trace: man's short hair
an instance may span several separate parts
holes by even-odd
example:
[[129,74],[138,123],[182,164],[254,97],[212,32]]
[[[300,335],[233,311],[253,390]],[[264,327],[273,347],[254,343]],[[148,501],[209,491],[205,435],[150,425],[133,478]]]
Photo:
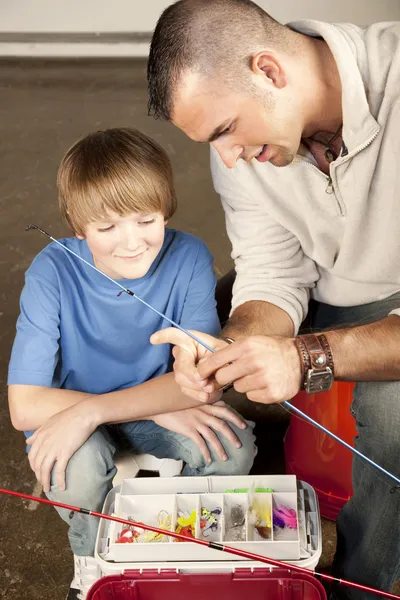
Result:
[[152,39],[147,69],[149,100],[149,113],[156,117],[171,120],[173,109],[173,99],[183,73],[189,71],[197,72],[205,77],[220,74],[221,83],[232,84],[235,89],[248,85],[246,78],[252,55],[258,51],[264,49],[266,43],[273,47],[289,49],[291,43],[290,30],[279,23],[251,0],[179,0],[164,10],[156,26]]
[[144,134],[136,130],[127,128],[115,128],[89,134],[75,143],[67,152],[61,162],[58,172],[57,181],[60,211],[74,233],[84,235],[84,229],[89,222],[106,218],[107,212],[112,211],[122,216],[126,216],[134,212],[147,214],[160,211],[167,218],[171,217],[176,209],[176,199],[171,164],[165,151],[155,142]]

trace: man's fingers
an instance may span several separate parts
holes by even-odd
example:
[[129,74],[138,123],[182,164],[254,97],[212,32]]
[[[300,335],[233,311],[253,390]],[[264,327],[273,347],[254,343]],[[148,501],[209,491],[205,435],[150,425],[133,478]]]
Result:
[[211,394],[204,392],[198,392],[189,388],[183,387],[181,387],[181,389],[182,393],[191,398],[199,402],[206,404],[210,401],[211,397]]
[[268,404],[277,403],[283,401],[281,400],[277,400],[271,397],[272,396],[265,391],[267,390],[255,390],[257,391],[252,391],[246,394],[247,398],[251,401],[259,403]]
[[219,369],[238,359],[241,355],[240,346],[238,349],[238,343],[234,343],[217,350],[215,353],[208,356],[198,364],[198,371],[201,379],[207,379]]
[[256,370],[255,365],[251,365],[245,360],[241,360],[239,359],[233,363],[225,365],[216,371],[215,378],[219,386],[224,386],[230,382],[234,382],[242,378],[250,377]]

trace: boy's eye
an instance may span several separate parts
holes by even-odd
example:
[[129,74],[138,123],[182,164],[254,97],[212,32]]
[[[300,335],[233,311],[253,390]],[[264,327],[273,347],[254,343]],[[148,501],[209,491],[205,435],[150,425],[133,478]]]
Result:
[[110,225],[109,227],[103,228],[99,228],[98,231],[100,232],[104,232],[111,231],[114,227],[114,225]]
[[155,219],[154,218],[146,221],[142,221],[138,223],[141,225],[150,225],[148,224],[154,223]]

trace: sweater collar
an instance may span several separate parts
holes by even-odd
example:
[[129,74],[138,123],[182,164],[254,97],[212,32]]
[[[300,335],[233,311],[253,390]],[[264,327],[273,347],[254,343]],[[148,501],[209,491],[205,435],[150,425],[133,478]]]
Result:
[[303,34],[315,37],[322,37],[328,45],[333,55],[337,65],[342,85],[343,131],[343,139],[350,154],[357,152],[370,142],[380,131],[380,127],[370,111],[367,95],[367,52],[360,28],[350,24],[332,24],[311,20],[302,20],[290,23],[288,27]]

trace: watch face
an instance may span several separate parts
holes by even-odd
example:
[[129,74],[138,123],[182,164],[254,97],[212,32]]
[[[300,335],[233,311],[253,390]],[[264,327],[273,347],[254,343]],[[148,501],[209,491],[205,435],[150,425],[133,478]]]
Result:
[[328,366],[324,371],[320,372],[314,372],[310,370],[308,371],[305,384],[305,389],[307,393],[316,393],[324,391],[328,391],[332,386],[334,380],[333,375],[331,370]]

